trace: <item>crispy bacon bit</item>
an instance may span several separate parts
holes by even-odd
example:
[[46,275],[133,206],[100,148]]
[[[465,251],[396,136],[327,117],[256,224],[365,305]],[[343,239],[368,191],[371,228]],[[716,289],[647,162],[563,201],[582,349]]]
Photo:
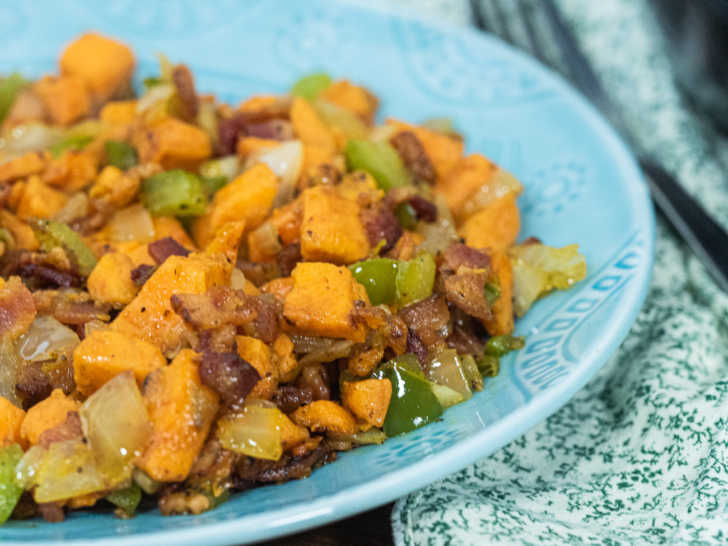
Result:
[[26,331],[30,326],[36,315],[36,309],[31,292],[26,288],[18,277],[11,277],[0,289],[0,337],[8,336],[14,338]]
[[472,268],[481,268],[485,269],[490,267],[490,257],[485,253],[461,243],[455,243],[446,249],[442,256],[442,262],[441,269],[451,272],[455,272],[460,266],[466,266]]
[[336,460],[336,455],[327,444],[324,443],[306,455],[295,457],[285,454],[277,461],[269,461],[247,457],[240,460],[236,468],[237,473],[240,483],[236,484],[239,489],[251,487],[257,483],[278,483],[293,479],[297,479],[310,476],[312,469]]
[[215,287],[205,294],[174,294],[171,298],[172,309],[197,331],[217,328],[227,324],[232,324],[236,326],[241,326],[249,323],[255,319],[258,313],[256,297],[246,295],[243,291],[225,287]]
[[419,337],[410,331],[408,334],[407,339],[406,349],[408,353],[413,353],[419,360],[420,364],[425,365],[427,362],[428,352],[426,347]]
[[252,365],[240,357],[237,352],[221,353],[207,351],[202,354],[202,361],[199,368],[199,373],[202,383],[216,391],[225,405],[232,407],[236,407],[242,404],[245,398],[260,379],[260,375]]
[[[407,325],[409,334],[414,334],[427,348],[442,342],[450,334],[450,314],[445,299],[438,295],[434,295],[426,299],[401,309],[399,314]],[[408,337],[408,347],[410,342]]]
[[17,380],[16,386],[16,390],[23,402],[23,408],[27,409],[32,406],[48,397],[53,390],[53,386],[49,377],[44,373],[41,362],[30,362],[21,367]]
[[220,353],[233,352],[235,347],[235,337],[237,334],[237,328],[230,323],[219,328],[204,331],[200,332],[196,350],[201,353],[208,351],[218,352]]
[[278,140],[288,140],[294,137],[291,124],[285,119],[288,115],[289,103],[281,101],[259,111],[251,112],[239,112],[231,117],[222,119],[218,125],[218,131],[220,154],[226,155],[235,153],[238,139],[244,136],[253,136]]
[[87,292],[67,289],[59,290],[40,290],[33,292],[35,306],[39,314],[46,315],[51,315],[64,325],[82,325],[93,320],[105,322],[110,320],[109,311],[109,306],[96,304]]
[[39,445],[48,449],[51,443],[81,438],[83,434],[79,413],[75,411],[69,411],[64,422],[42,432],[38,440]]
[[280,276],[280,272],[277,264],[270,263],[250,262],[252,261],[238,259],[237,266],[243,273],[245,278],[257,286],[260,286]]
[[253,304],[257,314],[253,322],[243,326],[247,334],[257,337],[266,343],[273,343],[279,332],[278,319],[279,314],[278,305],[274,297],[269,295],[253,296]]
[[465,354],[480,355],[483,350],[483,344],[476,332],[476,325],[472,319],[461,310],[457,309],[452,313],[453,319],[452,333],[446,340],[449,347],[456,349],[459,354]]
[[0,276],[7,278],[12,275],[18,275],[31,290],[52,287],[60,287],[83,286],[84,278],[76,271],[70,263],[62,264],[54,260],[52,253],[36,252],[25,250],[13,250],[4,254],[0,260]]
[[440,276],[439,281],[441,289],[445,294],[448,301],[469,315],[484,320],[492,317],[492,305],[487,301],[484,288],[486,283],[491,277],[490,257],[483,252],[460,243],[454,243],[443,254],[439,269]]
[[427,222],[434,222],[437,220],[438,212],[437,208],[435,204],[416,194],[407,201],[410,206],[414,209],[418,219]]
[[53,523],[56,523],[64,521],[65,515],[62,507],[58,504],[53,502],[47,503],[40,503],[37,505],[38,511],[45,521]]
[[183,112],[183,117],[188,120],[194,120],[197,115],[199,107],[199,100],[195,88],[194,76],[185,64],[179,64],[174,67],[172,74],[172,80],[177,90],[178,97],[179,97]]
[[523,246],[525,245],[542,244],[542,242],[538,237],[530,236],[524,240],[521,244]]
[[243,132],[242,136],[248,136],[282,141],[294,139],[293,127],[289,121],[280,119],[273,119],[267,121],[247,123],[243,125]]
[[327,367],[319,363],[311,365],[304,366],[297,380],[296,384],[300,389],[304,389],[311,392],[313,400],[331,400],[330,375]]
[[367,208],[362,210],[360,214],[360,219],[366,232],[370,245],[375,246],[384,240],[386,244],[380,249],[380,253],[386,252],[392,248],[402,235],[403,231],[399,222],[390,208],[383,205],[372,208]]
[[148,264],[141,264],[132,270],[130,274],[131,279],[134,284],[138,286],[143,286],[146,282],[153,274],[156,270],[155,266]]
[[391,138],[390,142],[400,156],[403,162],[416,178],[429,183],[434,183],[436,177],[436,173],[431,161],[418,137],[412,131],[401,131]]
[[193,487],[215,487],[227,482],[232,471],[235,458],[235,454],[223,448],[218,439],[212,434],[203,447],[201,452],[191,468],[190,473],[186,483]]
[[311,403],[313,400],[313,393],[309,387],[300,387],[289,385],[280,385],[273,396],[273,402],[278,406],[280,410],[287,414],[291,413],[301,406]]
[[172,237],[166,237],[148,244],[148,250],[149,254],[155,261],[160,266],[167,258],[173,255],[181,256],[185,257],[189,255],[189,251],[181,245]]
[[276,258],[280,270],[281,276],[289,276],[297,263],[302,260],[300,245],[299,243],[292,243],[287,245],[280,250]]

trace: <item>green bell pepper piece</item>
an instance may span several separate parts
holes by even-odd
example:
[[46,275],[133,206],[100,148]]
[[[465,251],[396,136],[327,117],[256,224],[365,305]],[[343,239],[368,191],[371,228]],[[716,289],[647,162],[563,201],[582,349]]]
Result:
[[329,75],[325,73],[312,73],[301,78],[294,84],[291,90],[291,94],[308,100],[314,100],[327,88],[331,85],[332,81]]
[[11,445],[0,448],[0,526],[9,518],[22,494],[23,488],[15,482],[15,468],[23,456],[23,452],[21,448],[18,444],[11,444]]
[[483,354],[476,362],[478,369],[482,376],[487,377],[494,377],[498,375],[500,366],[500,361],[499,357],[487,354]]
[[416,226],[418,221],[415,209],[408,203],[401,203],[394,212],[402,228],[410,230],[414,229]]
[[138,164],[138,156],[135,148],[128,143],[123,141],[107,140],[105,143],[105,148],[107,163],[122,170],[126,170]]
[[94,137],[87,135],[72,135],[61,140],[50,147],[51,155],[56,158],[63,154],[63,152],[71,150],[76,151],[81,150],[87,146],[92,141]]
[[356,263],[349,266],[354,278],[365,287],[372,305],[388,304],[394,302],[396,294],[395,280],[400,261],[386,258],[375,258]]
[[391,188],[404,186],[410,184],[410,178],[399,155],[392,146],[385,142],[374,142],[363,140],[352,140],[348,141],[344,152],[349,170],[353,171],[359,169],[366,171],[372,175],[381,189],[388,192]]
[[207,198],[203,184],[199,177],[192,173],[179,169],[162,172],[144,180],[142,184],[141,199],[142,203],[153,216],[173,216],[186,217],[203,215],[206,210]]
[[133,484],[123,489],[113,491],[106,496],[106,499],[124,512],[128,516],[133,516],[142,497],[142,490],[137,484]]
[[489,281],[485,283],[484,288],[485,297],[489,304],[492,305],[497,301],[501,294],[501,288],[499,283],[493,281]]
[[[384,364],[378,371],[378,375],[389,380],[392,384],[392,395],[383,427],[385,434],[390,437],[411,431],[436,420],[442,415],[444,409],[433,392],[431,383],[422,376],[412,371],[412,364],[411,359],[399,357]],[[412,357],[416,363],[415,355],[408,355]]]
[[435,279],[436,269],[435,260],[431,254],[423,252],[411,260],[404,262],[400,262],[395,280],[396,296],[396,300],[400,305],[405,306],[427,298],[432,294]]
[[36,220],[31,224],[42,249],[47,252],[53,248],[60,246],[71,256],[69,256],[76,264],[80,273],[85,276],[89,276],[97,262],[95,255],[83,241],[80,236],[65,223],[49,220]]
[[213,195],[228,183],[228,178],[224,176],[219,176],[209,177],[201,176],[201,181],[206,194],[207,194],[208,198],[212,198]]
[[495,336],[488,339],[485,345],[484,354],[499,357],[505,355],[511,351],[523,348],[525,344],[525,338],[508,335],[503,335],[499,336]]
[[0,123],[4,120],[20,92],[28,83],[19,73],[13,73],[0,81]]

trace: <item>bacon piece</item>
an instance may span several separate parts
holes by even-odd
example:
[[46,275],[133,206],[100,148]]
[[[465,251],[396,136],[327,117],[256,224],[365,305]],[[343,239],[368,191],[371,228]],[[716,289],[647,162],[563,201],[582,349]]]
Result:
[[148,244],[148,250],[149,254],[155,261],[160,266],[168,257],[175,255],[187,257],[190,252],[171,237],[166,237]]
[[280,385],[272,398],[274,403],[286,414],[291,413],[301,406],[311,403],[313,400],[313,393],[309,387],[303,387],[288,385]]
[[434,183],[436,176],[435,170],[431,161],[418,137],[411,131],[400,131],[390,139],[390,143],[398,153],[404,164],[416,178],[429,183]]
[[418,219],[427,222],[436,222],[438,215],[438,211],[436,205],[430,201],[419,195],[415,195],[406,201],[414,210]]
[[[444,298],[439,295],[434,295],[424,300],[407,306],[400,310],[399,315],[407,325],[409,334],[415,335],[426,347],[430,347],[443,341],[450,333],[449,323],[450,319],[450,313]],[[408,346],[410,341],[408,335]]]
[[220,353],[205,351],[202,356],[202,361],[199,368],[199,373],[202,383],[216,391],[225,405],[232,407],[239,407],[261,377],[257,370],[248,362],[241,358],[236,352]]
[[195,88],[194,78],[188,67],[183,64],[175,66],[172,73],[172,81],[177,89],[177,93],[181,103],[184,117],[188,120],[195,120],[199,109],[199,100]]
[[184,321],[198,331],[218,328],[224,325],[229,324],[240,326],[250,323],[257,317],[258,311],[256,297],[247,295],[241,290],[237,290],[227,287],[216,287],[204,294],[174,294],[171,298],[172,309],[182,317]]
[[141,264],[132,270],[130,274],[131,279],[134,284],[138,286],[143,286],[146,282],[153,274],[156,270],[155,266],[148,264]]
[[485,253],[461,243],[456,243],[445,249],[438,269],[439,273],[439,286],[449,302],[468,314],[482,320],[488,320],[492,315],[492,304],[487,300],[485,292],[485,284],[493,275],[490,264],[490,257]]
[[360,218],[368,238],[370,245],[375,246],[384,240],[386,244],[380,249],[380,253],[384,253],[393,248],[403,233],[401,225],[390,208],[382,204],[374,208],[367,208],[362,210],[360,214]]

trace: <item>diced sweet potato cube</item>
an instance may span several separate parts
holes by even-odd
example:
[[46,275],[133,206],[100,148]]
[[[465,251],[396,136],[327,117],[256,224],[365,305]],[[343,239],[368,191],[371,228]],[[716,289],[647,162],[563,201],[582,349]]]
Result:
[[243,137],[238,140],[236,149],[237,154],[243,158],[246,158],[257,152],[275,147],[280,146],[280,141],[270,139],[255,137]]
[[296,199],[280,208],[274,209],[271,217],[271,221],[278,230],[278,235],[281,240],[282,244],[286,245],[300,241],[300,235],[303,212],[302,202],[301,199]]
[[155,345],[134,336],[111,330],[96,330],[87,336],[75,349],[73,355],[74,377],[78,391],[87,396],[91,394],[119,373],[129,370],[133,372],[136,379],[140,386],[148,374],[155,369],[166,366],[166,360],[160,351]]
[[279,417],[279,427],[282,451],[287,451],[307,441],[310,437],[308,430],[304,427],[296,424],[287,416],[285,414],[281,413]]
[[475,248],[488,249],[492,252],[503,251],[515,243],[520,227],[519,213],[516,202],[516,197],[512,192],[497,199],[479,211],[475,213],[466,220],[459,230],[459,234],[465,239],[467,245]]
[[359,381],[347,381],[342,383],[342,401],[345,407],[351,411],[354,416],[372,426],[381,427],[387,414],[392,391],[392,383],[386,379],[366,379]]
[[88,153],[75,151],[68,151],[50,162],[42,177],[43,182],[51,185],[58,186],[67,191],[73,192],[81,189],[95,179],[97,175],[97,162],[93,155]]
[[205,294],[210,288],[229,284],[231,265],[222,257],[199,254],[192,254],[188,257],[178,256],[170,256],[145,283],[135,298],[124,308],[110,326],[114,330],[135,336],[154,344],[165,354],[174,353],[179,349],[186,327],[182,318],[172,310],[170,298],[174,294]]
[[278,188],[278,181],[274,173],[265,164],[256,164],[218,191],[215,195],[207,213],[196,220],[193,225],[192,230],[193,237],[200,248],[204,248],[221,226],[230,221],[244,221],[248,230],[254,229],[264,220],[270,210]]
[[37,81],[34,86],[34,91],[44,104],[54,124],[67,125],[88,114],[91,108],[91,103],[88,91],[84,81],[80,78],[72,76],[62,76],[58,78],[47,76]]
[[23,447],[25,443],[21,435],[21,427],[26,414],[22,409],[17,407],[4,397],[0,396],[0,447],[15,443],[20,443]]
[[491,266],[498,278],[500,286],[500,295],[493,306],[493,313],[492,318],[482,321],[488,333],[492,336],[510,334],[514,328],[514,315],[512,298],[513,294],[513,275],[512,266],[508,255],[504,252],[496,252],[491,255]]
[[273,362],[271,349],[261,340],[248,336],[236,336],[237,351],[239,356],[251,364],[257,370],[261,378],[248,396],[254,398],[270,400],[274,393],[278,385],[278,376],[276,367]]
[[37,444],[40,436],[43,432],[58,425],[63,423],[66,419],[68,411],[77,411],[80,407],[80,403],[66,396],[61,389],[55,389],[49,397],[33,406],[28,410],[22,423],[20,431],[21,437],[28,445],[33,445]]
[[212,151],[210,137],[206,132],[194,125],[189,124],[175,118],[166,118],[150,126],[138,129],[132,137],[132,143],[137,150],[141,161],[161,164],[164,168],[169,169],[178,167],[185,168],[193,167],[197,164],[211,155]]
[[294,287],[294,280],[290,277],[280,277],[263,284],[260,288],[261,292],[268,294],[272,294],[282,305],[288,295]]
[[236,262],[241,239],[245,228],[245,221],[232,221],[224,224],[217,230],[215,236],[205,248],[205,252],[209,254],[221,254],[227,257],[231,263]]
[[365,257],[369,251],[369,241],[359,218],[359,205],[354,201],[339,197],[333,188],[318,186],[305,191],[303,195],[303,218],[301,228],[301,253],[304,259],[311,261],[328,261],[341,264],[352,263]]
[[17,248],[31,250],[36,250],[39,244],[32,229],[29,225],[7,210],[0,210],[0,226],[8,230],[13,237]]
[[377,108],[378,102],[376,98],[369,91],[362,87],[352,84],[346,80],[341,80],[335,82],[321,93],[320,98],[330,102],[350,111],[355,114],[367,123],[371,123]]
[[303,332],[321,336],[350,339],[354,341],[363,342],[366,334],[364,326],[355,322],[353,316],[355,300],[362,299],[367,303],[366,294],[362,294],[356,287],[360,285],[354,279],[348,268],[320,262],[299,262],[291,274],[295,285],[285,298],[284,316]]
[[327,400],[318,400],[297,409],[291,415],[292,420],[296,423],[309,429],[313,432],[326,432],[341,435],[346,435],[355,433],[357,429],[356,421],[351,413],[337,403]]
[[45,152],[29,152],[19,157],[3,162],[0,166],[0,183],[8,182],[15,179],[27,177],[32,174],[36,174],[42,171],[48,162],[49,158]]
[[86,33],[70,44],[63,52],[60,61],[61,73],[76,76],[83,81],[92,93],[95,102],[100,103],[113,96],[115,92],[129,85],[134,66],[134,58],[130,48],[119,42],[95,33]]
[[91,199],[103,202],[104,206],[115,209],[123,207],[131,202],[135,197],[140,185],[140,179],[126,174],[118,168],[111,165],[104,167],[91,187],[89,191],[89,196]]
[[99,114],[100,119],[106,123],[115,124],[129,124],[133,122],[137,114],[137,100],[126,100],[124,101],[111,101],[104,105]]
[[154,238],[157,240],[169,237],[173,238],[182,246],[190,250],[196,250],[195,245],[180,222],[176,218],[169,216],[160,216],[158,217],[153,217],[153,221],[155,233]]
[[318,165],[328,161],[336,152],[336,140],[334,134],[319,117],[309,102],[304,99],[296,97],[293,101],[290,113],[290,118],[295,133],[302,142],[304,149],[304,166],[303,171],[310,174],[314,172]]
[[271,95],[255,95],[245,100],[238,105],[238,110],[242,112],[258,112],[267,108],[275,104],[279,99],[278,97]]
[[53,188],[42,182],[37,175],[33,175],[28,180],[23,190],[17,209],[17,216],[23,219],[34,218],[51,218],[64,206],[68,198],[66,194]]
[[178,354],[170,365],[155,371],[150,375],[145,385],[143,395],[153,429],[150,443],[137,465],[155,480],[166,482],[178,482],[186,478],[206,439],[219,407],[219,400],[216,393],[201,383],[198,370],[200,355],[189,349],[184,349]]
[[473,154],[461,159],[449,172],[446,177],[439,178],[436,185],[435,190],[444,196],[453,215],[457,218],[461,216],[464,204],[484,185],[491,180],[498,167],[480,154]]
[[131,280],[131,273],[134,268],[132,260],[125,254],[118,252],[110,252],[101,257],[87,279],[87,288],[94,300],[101,303],[107,303],[119,307],[128,304],[136,295],[139,289],[137,285]]
[[294,353],[294,346],[292,341],[288,335],[281,332],[274,341],[273,346],[273,352],[277,360],[278,366],[278,373],[281,381],[288,382],[293,381],[300,370],[300,367]]
[[464,145],[461,139],[419,126],[415,126],[395,120],[387,120],[387,123],[395,125],[399,131],[412,131],[421,143],[436,172],[438,178],[444,178],[457,163],[463,155]]

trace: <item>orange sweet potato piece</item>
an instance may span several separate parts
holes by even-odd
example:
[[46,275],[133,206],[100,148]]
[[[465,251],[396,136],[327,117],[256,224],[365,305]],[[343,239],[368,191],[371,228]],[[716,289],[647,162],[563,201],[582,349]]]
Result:
[[239,356],[251,364],[257,370],[261,377],[249,395],[252,398],[264,399],[270,400],[277,389],[278,383],[278,376],[276,367],[273,362],[271,349],[262,341],[256,338],[248,336],[236,336],[237,351]]
[[281,144],[278,140],[255,137],[243,137],[238,140],[236,150],[238,155],[244,158],[246,158],[259,151],[268,149],[279,146]]
[[206,214],[200,217],[193,223],[192,230],[193,237],[200,248],[204,248],[221,226],[230,221],[244,221],[247,230],[251,230],[258,226],[269,213],[278,188],[278,181],[274,173],[265,164],[257,164],[244,172],[217,192]]
[[327,432],[342,435],[346,435],[355,433],[357,429],[356,421],[350,412],[337,403],[327,400],[318,400],[297,409],[291,414],[291,418],[295,423],[308,428],[313,432]]
[[195,245],[180,222],[176,218],[169,216],[160,216],[158,217],[153,217],[153,221],[155,233],[154,238],[157,240],[169,237],[173,238],[181,245],[190,250],[196,249]]
[[372,426],[381,427],[387,414],[392,391],[392,383],[386,379],[366,379],[359,381],[347,381],[342,383],[342,401],[344,405],[354,416]]
[[43,182],[54,186],[58,186],[67,191],[73,192],[79,190],[88,184],[96,178],[98,165],[96,160],[93,155],[82,151],[67,151],[57,158],[51,160],[42,177]]
[[326,261],[342,264],[352,263],[365,257],[369,251],[369,242],[359,217],[360,208],[356,201],[341,198],[333,188],[319,186],[306,190],[303,194],[303,218],[301,228],[301,254],[306,261]]
[[0,226],[8,230],[12,235],[16,245],[19,249],[36,250],[39,244],[31,227],[25,222],[21,220],[9,211],[0,209]]
[[17,216],[23,219],[34,218],[51,218],[64,206],[68,198],[66,194],[53,188],[42,182],[37,175],[33,175],[28,180],[22,192],[17,208]]
[[88,114],[91,108],[91,101],[87,87],[82,79],[74,76],[66,76],[56,77],[46,76],[37,81],[32,89],[44,104],[54,124],[67,125]]
[[294,281],[292,277],[280,277],[263,284],[260,288],[261,292],[267,294],[271,294],[282,304],[288,295],[293,289],[294,285]]
[[497,199],[468,218],[459,229],[459,235],[465,239],[467,245],[475,248],[488,249],[492,252],[503,251],[515,243],[520,227],[520,219],[516,201],[516,197],[512,192]]
[[284,245],[294,243],[299,241],[303,214],[303,208],[301,199],[296,199],[280,208],[274,209],[271,217],[271,221],[277,228],[279,237]]
[[48,162],[50,156],[45,152],[37,152],[33,151],[11,160],[3,162],[0,166],[0,183],[8,182],[15,179],[27,177],[32,174],[40,173],[45,167]]
[[169,366],[153,371],[145,384],[143,395],[153,430],[149,445],[137,464],[143,470],[153,479],[164,482],[178,482],[186,478],[206,439],[219,407],[219,400],[216,393],[201,383],[198,370],[200,355],[189,349],[183,349],[175,358]]
[[498,167],[480,154],[473,154],[461,159],[449,172],[446,176],[438,179],[434,190],[444,196],[453,215],[457,218],[462,215],[464,205],[480,188],[491,180]]
[[140,185],[140,179],[126,174],[118,168],[109,164],[103,168],[89,191],[89,197],[94,200],[102,202],[104,206],[113,209],[119,209],[130,203],[135,197]]
[[346,80],[340,80],[335,82],[322,92],[320,96],[323,99],[352,112],[362,119],[366,123],[371,123],[378,105],[377,99],[366,89],[360,86],[355,85]]
[[155,369],[166,366],[166,360],[158,348],[154,345],[136,337],[112,330],[96,330],[87,336],[75,349],[73,355],[74,377],[78,391],[87,396],[91,394],[119,373],[129,370],[133,372],[136,379],[140,386],[149,373]]
[[15,443],[18,443],[25,448],[25,443],[21,435],[21,427],[25,417],[26,412],[16,406],[4,397],[0,396],[0,447]]
[[80,403],[66,396],[61,389],[55,389],[49,397],[30,408],[27,412],[21,426],[20,432],[22,440],[30,445],[35,445],[43,432],[60,424],[66,420],[67,413],[71,411],[77,411],[80,407]]
[[242,235],[245,229],[245,221],[231,221],[222,225],[217,231],[215,236],[205,248],[205,252],[209,254],[222,254],[232,263],[236,262]]
[[294,346],[292,341],[288,335],[281,332],[274,341],[273,346],[273,352],[278,364],[278,373],[281,381],[288,382],[293,381],[300,370],[297,359],[294,354]]
[[287,451],[306,442],[310,437],[308,430],[304,427],[296,424],[287,416],[282,413],[279,416],[279,420],[278,425],[280,433],[281,445],[283,451]]
[[449,172],[457,163],[463,155],[464,145],[461,139],[422,127],[412,125],[391,119],[386,122],[396,126],[399,131],[412,131],[420,141],[436,172],[438,178],[444,178]]
[[86,33],[67,46],[60,59],[60,68],[62,73],[75,76],[82,80],[93,95],[94,102],[101,103],[129,85],[134,66],[134,58],[130,48],[121,43],[95,33]]
[[172,310],[170,299],[173,294],[204,294],[212,287],[225,285],[229,283],[232,267],[223,257],[200,254],[192,254],[187,257],[179,256],[170,256],[145,283],[134,300],[125,307],[112,323],[111,329],[138,337],[159,347],[164,354],[174,353],[179,349],[186,327],[182,318]]
[[309,102],[304,99],[297,97],[293,100],[290,113],[290,118],[295,133],[302,142],[304,149],[304,172],[312,174],[319,164],[326,162],[336,153],[336,140],[334,134],[319,117]]
[[296,265],[291,276],[295,285],[285,298],[283,313],[285,318],[292,322],[295,327],[306,333],[327,337],[344,338],[363,343],[366,336],[365,326],[355,322],[353,318],[355,300],[364,300],[367,304],[366,294],[356,288],[361,286],[354,279],[348,268],[320,262],[301,262]]
[[148,127],[141,128],[134,132],[132,139],[132,143],[137,150],[141,162],[152,162],[161,164],[165,169],[169,169],[178,167],[185,168],[193,167],[197,164],[211,155],[212,151],[210,137],[206,132],[194,125],[189,124],[175,118],[166,118]]
[[121,252],[109,252],[101,257],[87,279],[87,287],[88,291],[95,301],[120,307],[131,302],[140,288],[131,280],[131,272],[135,268],[131,258]]
[[499,280],[501,293],[498,299],[493,306],[493,313],[492,318],[482,321],[488,333],[492,336],[504,335],[512,333],[514,326],[514,315],[512,298],[513,292],[513,275],[512,266],[509,258],[505,252],[494,252],[491,257],[491,265]]
[[99,114],[101,121],[111,124],[129,124],[133,122],[137,114],[137,100],[125,100],[123,101],[111,101],[104,105]]

